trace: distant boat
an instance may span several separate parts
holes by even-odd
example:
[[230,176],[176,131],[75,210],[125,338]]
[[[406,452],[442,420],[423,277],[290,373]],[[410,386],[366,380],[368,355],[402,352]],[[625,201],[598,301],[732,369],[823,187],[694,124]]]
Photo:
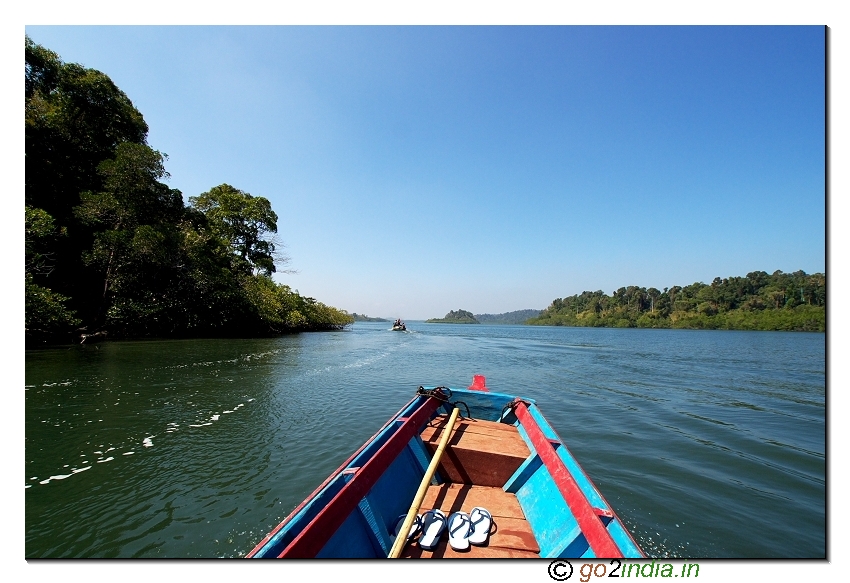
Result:
[[402,323],[401,325],[395,325],[392,327],[392,331],[406,331],[406,325]]
[[[420,387],[413,398],[249,553],[248,558],[380,558],[389,556],[407,558],[467,557],[472,558],[605,558],[645,556],[624,525],[543,416],[533,400],[488,391],[484,377],[476,374],[470,388]],[[404,541],[397,541],[396,531],[411,533]]]

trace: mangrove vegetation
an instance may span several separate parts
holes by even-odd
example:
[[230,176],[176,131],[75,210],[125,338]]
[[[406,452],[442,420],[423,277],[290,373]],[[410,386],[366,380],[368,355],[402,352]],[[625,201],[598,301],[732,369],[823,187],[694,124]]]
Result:
[[807,274],[801,270],[793,273],[755,271],[743,277],[715,278],[710,285],[699,282],[686,286],[675,286],[661,290],[635,286],[621,287],[610,296],[601,291],[585,291],[580,294],[556,299],[536,317],[526,321],[529,325],[665,328],[812,331],[826,331],[826,277],[824,273]]
[[27,341],[65,341],[94,334],[122,337],[252,336],[340,328],[354,321],[350,315],[273,281],[271,276],[287,262],[275,240],[278,218],[268,200],[223,183],[184,201],[183,193],[167,186],[166,156],[147,144],[148,125],[133,103],[104,73],[62,60],[57,54],[27,38],[25,42],[25,322]]
[[528,309],[496,314],[475,314],[474,317],[482,324],[518,325],[523,324],[530,318],[538,316],[542,310]]

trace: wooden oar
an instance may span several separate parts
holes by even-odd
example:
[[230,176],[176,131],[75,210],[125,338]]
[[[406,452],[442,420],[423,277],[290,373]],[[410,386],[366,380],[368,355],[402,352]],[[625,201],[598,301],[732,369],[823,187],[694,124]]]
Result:
[[409,532],[412,525],[419,510],[432,478],[440,462],[441,457],[451,435],[454,425],[459,413],[459,409],[455,407],[451,414],[437,449],[426,471],[412,504],[402,525],[392,548],[387,558],[397,558],[406,544]]

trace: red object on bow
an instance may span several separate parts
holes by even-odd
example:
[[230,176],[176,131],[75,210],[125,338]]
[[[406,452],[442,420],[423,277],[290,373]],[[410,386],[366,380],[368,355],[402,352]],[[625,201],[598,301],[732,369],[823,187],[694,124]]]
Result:
[[488,388],[485,386],[486,378],[482,375],[473,375],[473,383],[467,388],[470,390],[474,390],[486,392],[489,392]]

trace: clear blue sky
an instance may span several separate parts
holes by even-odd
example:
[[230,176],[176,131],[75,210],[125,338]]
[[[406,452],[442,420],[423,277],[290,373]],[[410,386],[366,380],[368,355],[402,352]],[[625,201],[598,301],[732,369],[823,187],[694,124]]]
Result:
[[278,215],[279,236],[297,274],[278,274],[275,279],[330,305],[367,315],[421,319],[443,315],[452,309],[494,313],[547,306],[553,299],[599,288],[607,293],[626,285],[666,287],[765,270],[825,272],[825,33],[822,27],[136,27],[27,26],[26,33],[64,59],[106,72],[140,109],[150,127],[149,145],[169,155],[170,184],[189,198],[223,182],[270,200]]

